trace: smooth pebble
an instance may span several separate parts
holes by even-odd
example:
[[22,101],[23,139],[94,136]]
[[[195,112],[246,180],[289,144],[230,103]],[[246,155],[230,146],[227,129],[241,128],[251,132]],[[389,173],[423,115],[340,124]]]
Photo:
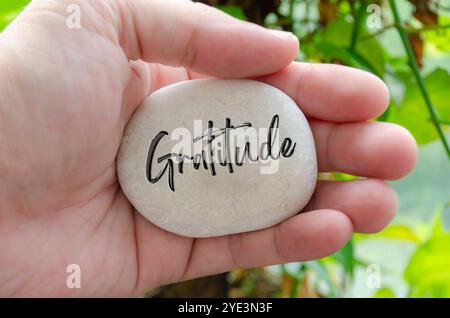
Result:
[[[292,99],[277,88],[252,80],[202,79],[177,83],[163,88],[150,95],[136,111],[126,128],[117,159],[117,173],[122,190],[137,211],[154,224],[170,232],[189,237],[210,237],[257,230],[277,224],[301,211],[308,202],[314,190],[317,176],[317,166],[314,140],[308,123],[300,109]],[[245,151],[246,142],[249,152]],[[208,130],[208,121],[212,127]]]

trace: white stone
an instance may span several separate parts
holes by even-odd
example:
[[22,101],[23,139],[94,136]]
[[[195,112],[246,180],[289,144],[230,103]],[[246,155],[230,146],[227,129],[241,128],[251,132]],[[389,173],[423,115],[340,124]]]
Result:
[[[277,224],[301,211],[309,200],[315,188],[317,169],[315,146],[310,128],[303,114],[292,99],[276,88],[256,81],[240,80],[203,79],[182,82],[162,88],[148,97],[133,116],[126,129],[117,160],[117,171],[122,190],[136,209],[151,222],[165,230],[189,237],[209,237],[257,230]],[[194,138],[207,134],[198,144],[208,139],[207,128],[208,121],[213,121],[212,133],[224,127],[228,117],[234,127],[249,122],[252,126],[226,130],[229,137],[229,156],[216,154],[215,158],[234,158],[237,146],[244,146],[244,139],[236,140],[235,136],[243,136],[253,129],[265,128],[266,132],[257,136],[257,143],[250,141],[250,150],[254,160],[261,143],[268,140],[267,128],[278,117],[278,132],[273,124],[271,139],[280,141],[272,147],[272,157],[265,161],[260,157],[256,162],[244,162],[240,167],[231,159],[233,172],[213,159],[215,176],[208,163],[206,170],[201,163],[197,170],[186,158],[181,174],[178,170],[177,157],[163,158],[158,164],[157,159],[166,154],[181,153],[180,149],[172,149],[180,140],[171,140],[174,129],[192,134],[185,144],[192,146]],[[225,143],[226,133],[211,141],[211,149],[217,151]],[[290,149],[285,143],[285,156],[276,157],[282,143],[288,137],[291,141]],[[203,128],[199,131],[194,131],[194,120],[202,121]],[[172,190],[169,181],[169,169],[173,164],[173,177]],[[155,144],[153,160],[149,154],[149,148],[153,140]],[[200,151],[183,149],[182,153],[189,156]],[[278,162],[279,168],[266,173],[270,163],[275,167]],[[155,137],[162,131],[168,132],[157,142]],[[150,182],[147,174],[148,162],[151,166]],[[262,151],[263,156],[269,154],[266,144]],[[159,181],[152,180],[162,173]],[[293,153],[288,155],[295,142]],[[207,154],[204,159],[209,163]]]

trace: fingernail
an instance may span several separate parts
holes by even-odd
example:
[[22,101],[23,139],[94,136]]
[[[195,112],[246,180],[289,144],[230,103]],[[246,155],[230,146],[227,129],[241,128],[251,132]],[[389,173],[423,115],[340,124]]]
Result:
[[286,39],[291,37],[294,36],[293,33],[286,31],[271,29],[268,30],[274,35],[281,38]]

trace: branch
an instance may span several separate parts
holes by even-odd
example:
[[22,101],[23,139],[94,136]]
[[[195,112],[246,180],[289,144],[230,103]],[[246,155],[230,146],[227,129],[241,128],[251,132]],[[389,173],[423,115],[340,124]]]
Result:
[[[420,33],[430,31],[443,30],[449,28],[450,28],[450,24],[445,24],[447,25],[437,25],[427,26],[420,28],[403,28],[406,33]],[[361,40],[366,40],[377,36],[381,34],[390,29],[395,27],[395,24],[388,24],[382,28],[372,33],[368,34],[365,35],[361,37]]]
[[357,41],[358,41],[361,29],[361,23],[363,19],[364,13],[365,15],[366,6],[364,2],[361,2],[355,16],[354,15],[354,20],[352,34],[350,46],[350,50],[354,51],[356,47]]
[[449,126],[450,126],[450,120],[437,119],[437,122],[444,125]]
[[433,125],[434,125],[441,140],[448,156],[450,159],[450,149],[449,145],[442,128],[439,122],[439,117],[435,108],[431,100],[423,79],[421,75],[412,49],[406,33],[402,26],[395,0],[389,0],[395,23],[395,27],[399,33],[405,50],[408,57],[410,67],[417,82],[421,93],[426,105],[430,115]]

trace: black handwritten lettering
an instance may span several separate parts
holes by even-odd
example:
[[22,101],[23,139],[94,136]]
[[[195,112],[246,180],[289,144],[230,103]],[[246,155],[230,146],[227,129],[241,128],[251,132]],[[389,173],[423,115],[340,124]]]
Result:
[[[206,148],[200,153],[190,156],[183,154],[170,153],[163,155],[156,159],[157,164],[163,163],[162,167],[154,177],[152,173],[156,148],[163,138],[169,135],[166,131],[159,132],[152,140],[148,151],[146,163],[146,177],[149,182],[153,184],[157,183],[164,175],[167,171],[168,182],[170,190],[175,192],[174,171],[174,164],[177,163],[177,168],[179,174],[183,174],[183,169],[184,161],[188,160],[192,161],[194,170],[199,170],[201,165],[205,170],[209,170],[212,176],[216,176],[216,167],[214,163],[214,150],[212,146],[212,141],[224,134],[224,149],[218,149],[218,156],[217,160],[220,166],[227,167],[230,174],[234,172],[234,166],[238,167],[242,167],[245,161],[252,162],[269,159],[278,160],[282,157],[287,158],[291,157],[295,151],[296,143],[289,138],[284,138],[278,150],[274,151],[274,143],[277,137],[279,126],[279,115],[274,115],[268,128],[267,140],[261,144],[255,157],[251,152],[252,147],[249,141],[246,141],[243,148],[236,146],[235,153],[234,164],[231,159],[231,155],[230,134],[231,130],[240,129],[247,127],[251,127],[251,123],[246,123],[236,126],[231,125],[231,119],[227,118],[225,122],[225,127],[213,130],[213,121],[208,121],[207,133],[196,137],[192,141],[193,143],[201,141],[206,138]],[[220,147],[221,143],[216,143]]]

